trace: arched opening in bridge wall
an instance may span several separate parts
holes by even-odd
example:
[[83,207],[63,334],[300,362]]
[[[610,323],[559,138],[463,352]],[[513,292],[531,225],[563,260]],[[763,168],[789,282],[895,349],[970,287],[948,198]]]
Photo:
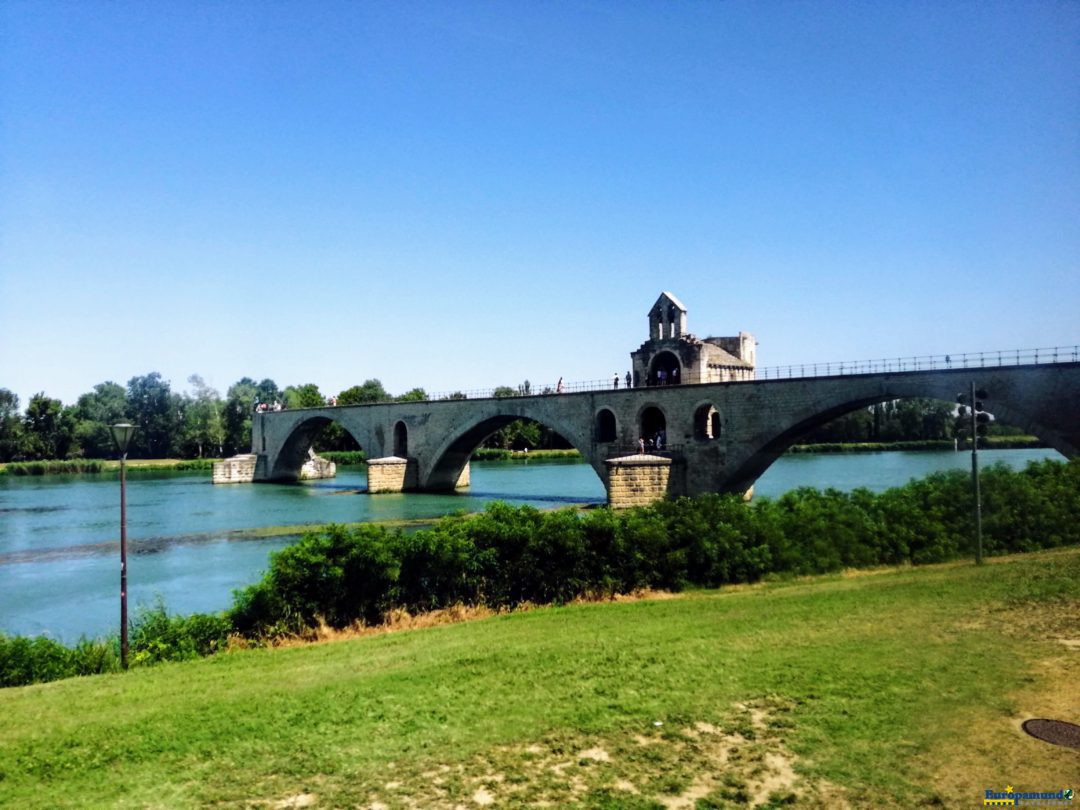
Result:
[[648,384],[653,386],[662,385],[676,384],[682,381],[682,371],[680,362],[676,355],[669,351],[661,351],[652,360],[649,367]]
[[715,406],[710,403],[702,405],[696,409],[693,421],[693,433],[695,439],[705,441],[720,438],[722,429],[720,415]]
[[331,451],[361,451],[361,446],[352,435],[339,424],[335,422],[329,422],[312,438],[313,446],[316,452]]
[[398,421],[394,426],[393,449],[393,455],[400,458],[408,458],[408,434],[407,427],[403,421]]
[[[799,419],[780,429],[732,474],[728,484],[733,491],[743,491],[750,486],[783,454],[797,444],[873,442],[874,434],[882,444],[911,441],[917,449],[927,449],[926,442],[939,441],[950,451],[955,438],[959,450],[970,450],[970,417],[958,418],[956,402],[929,397],[894,395],[883,398],[879,395],[845,401]],[[1024,418],[1011,403],[991,396],[985,407],[992,416],[990,435],[1026,434],[1035,436],[1062,452],[1054,443],[1054,431]],[[980,450],[987,447],[987,439],[979,438]],[[1026,429],[1017,428],[1012,425],[1026,425]]]
[[666,437],[667,421],[664,413],[660,408],[653,406],[648,406],[641,413],[639,422],[640,426],[640,435],[645,441],[647,448],[655,448],[658,444],[662,447],[667,445]]
[[361,444],[344,428],[326,416],[314,416],[297,424],[282,444],[275,458],[271,459],[270,479],[281,481],[294,481],[298,479],[301,467],[309,460],[311,450],[317,451],[323,449],[319,444],[320,437],[325,436],[329,428],[334,428],[349,437],[350,443],[357,449],[362,449]]
[[597,413],[595,423],[595,438],[598,443],[607,443],[614,442],[617,437],[617,425],[615,415],[611,410],[604,408]]
[[[501,414],[485,418],[465,428],[444,447],[438,451],[436,459],[429,471],[425,472],[424,488],[452,490],[461,472],[475,453],[483,447],[517,450],[521,439],[520,429],[530,430],[536,427],[536,432],[530,435],[544,437],[551,449],[577,449],[601,477],[596,464],[590,454],[592,435],[586,423],[583,435],[572,441],[559,431],[545,423],[511,414]],[[477,453],[478,459],[483,457],[481,453]]]
[[518,418],[502,425],[481,439],[479,447],[484,449],[507,450],[518,452],[541,450],[561,450],[570,449],[574,446],[558,432],[538,421],[526,418]]

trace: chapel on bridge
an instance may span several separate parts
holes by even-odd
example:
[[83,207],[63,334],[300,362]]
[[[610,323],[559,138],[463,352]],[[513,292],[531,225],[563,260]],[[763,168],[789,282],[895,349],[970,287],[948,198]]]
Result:
[[649,312],[649,339],[636,351],[631,353],[634,387],[686,383],[708,383],[755,379],[756,343],[751,333],[742,332],[732,337],[707,337],[701,340],[687,331],[687,309],[672,293],[664,291]]

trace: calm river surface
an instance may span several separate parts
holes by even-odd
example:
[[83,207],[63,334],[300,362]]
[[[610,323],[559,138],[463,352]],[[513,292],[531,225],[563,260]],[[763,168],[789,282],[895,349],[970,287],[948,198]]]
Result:
[[[471,488],[459,495],[408,494],[367,496],[365,472],[348,468],[335,479],[295,485],[211,485],[209,473],[128,473],[129,598],[132,605],[151,604],[160,595],[171,612],[217,611],[230,605],[232,590],[257,580],[271,551],[291,543],[292,537],[259,538],[243,531],[263,527],[317,523],[434,518],[458,510],[477,511],[494,499],[546,508],[569,504],[605,502],[604,488],[590,466],[576,462],[473,462]],[[0,633],[33,635],[44,634],[67,642],[111,632],[118,621],[119,560],[117,543],[119,515],[117,474],[29,477],[0,476]],[[970,454],[946,452],[784,456],[755,485],[756,496],[776,496],[799,486],[884,489],[939,470],[970,467]],[[1062,457],[1052,450],[1000,450],[980,452],[983,465],[1000,461],[1019,469],[1035,459]]]

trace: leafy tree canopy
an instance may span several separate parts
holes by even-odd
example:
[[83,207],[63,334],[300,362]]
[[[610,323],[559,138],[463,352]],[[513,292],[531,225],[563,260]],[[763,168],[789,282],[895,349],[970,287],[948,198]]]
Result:
[[378,379],[368,379],[362,385],[350,387],[339,394],[338,405],[349,405],[368,404],[391,401],[392,399]]

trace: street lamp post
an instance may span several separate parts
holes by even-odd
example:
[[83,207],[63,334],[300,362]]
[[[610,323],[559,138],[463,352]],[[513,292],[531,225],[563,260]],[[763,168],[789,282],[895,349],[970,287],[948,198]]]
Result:
[[129,648],[127,606],[126,523],[126,479],[125,472],[127,451],[131,439],[136,430],[135,426],[127,423],[111,425],[110,430],[120,455],[120,546],[121,566],[120,599],[121,649],[121,662],[123,670],[128,668],[128,652]]
[[957,400],[959,404],[958,415],[962,417],[970,416],[970,432],[972,444],[972,468],[973,512],[974,516],[976,563],[981,565],[983,561],[981,498],[978,458],[978,438],[986,435],[991,417],[985,410],[985,402],[988,397],[987,391],[983,389],[976,389],[975,381],[971,381],[969,394],[959,393]]
[[982,393],[976,391],[974,380],[970,386],[971,414],[972,454],[972,471],[974,511],[976,546],[976,564],[983,565],[982,544],[982,528],[981,497],[978,460],[978,424],[977,419],[978,413],[981,409],[981,404],[977,399],[977,394]]

